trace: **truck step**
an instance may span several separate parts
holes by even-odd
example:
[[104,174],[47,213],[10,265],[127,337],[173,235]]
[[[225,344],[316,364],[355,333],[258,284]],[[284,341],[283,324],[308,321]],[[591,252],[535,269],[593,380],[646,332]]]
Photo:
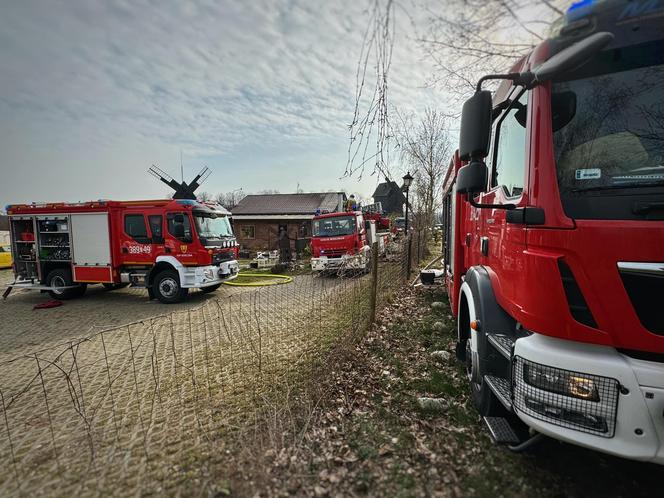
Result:
[[520,443],[521,440],[507,419],[503,417],[496,417],[484,416],[483,420],[489,431],[491,438],[495,444],[507,444],[514,445]]
[[497,334],[487,334],[487,340],[493,347],[497,351],[507,359],[511,361],[514,344],[513,339],[505,335]]
[[511,396],[511,390],[510,381],[504,378],[493,376],[485,375],[484,380],[491,390],[496,396],[500,402],[504,405],[506,409],[510,410],[512,409]]

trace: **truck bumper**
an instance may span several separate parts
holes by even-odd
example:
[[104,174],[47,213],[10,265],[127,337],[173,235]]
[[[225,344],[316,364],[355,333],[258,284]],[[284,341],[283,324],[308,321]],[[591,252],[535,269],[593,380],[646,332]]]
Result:
[[[569,341],[534,334],[516,341],[513,362],[513,408],[519,418],[533,429],[554,438],[625,458],[664,464],[664,363],[639,360],[623,355],[613,348]],[[573,385],[584,394],[595,392],[585,399],[547,389],[533,380],[538,378],[559,385]]]
[[220,264],[219,266],[214,265],[198,267],[183,267],[180,271],[181,286],[184,288],[201,288],[216,285],[233,279],[237,277],[239,268],[237,261],[231,260]]
[[345,255],[338,257],[330,257],[322,256],[318,258],[311,258],[312,271],[323,271],[343,269],[359,270],[367,268],[367,257],[363,254],[358,254],[356,255]]

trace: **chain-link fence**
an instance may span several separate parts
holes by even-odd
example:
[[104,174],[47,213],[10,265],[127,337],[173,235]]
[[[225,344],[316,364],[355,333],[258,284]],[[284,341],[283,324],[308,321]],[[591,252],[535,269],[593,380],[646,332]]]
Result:
[[183,479],[180,469],[198,455],[215,453],[225,432],[251,424],[262,399],[278,397],[282,386],[324,375],[329,351],[352,344],[370,324],[373,305],[381,307],[406,280],[406,244],[392,242],[378,255],[375,272],[345,277],[300,275],[291,284],[263,287],[222,299],[210,299],[197,308],[163,315],[103,331],[58,347],[37,351],[0,363],[0,459],[0,495],[81,495],[177,492],[183,486],[203,486],[200,481]]

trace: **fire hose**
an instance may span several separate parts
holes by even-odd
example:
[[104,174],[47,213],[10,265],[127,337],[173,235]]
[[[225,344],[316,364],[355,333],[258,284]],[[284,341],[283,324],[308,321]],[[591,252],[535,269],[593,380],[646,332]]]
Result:
[[260,286],[277,285],[286,284],[292,282],[293,278],[291,276],[274,274],[254,273],[240,273],[237,278],[248,277],[264,278],[273,279],[273,281],[269,282],[245,282],[245,283],[233,281],[223,282],[225,285],[236,286]]

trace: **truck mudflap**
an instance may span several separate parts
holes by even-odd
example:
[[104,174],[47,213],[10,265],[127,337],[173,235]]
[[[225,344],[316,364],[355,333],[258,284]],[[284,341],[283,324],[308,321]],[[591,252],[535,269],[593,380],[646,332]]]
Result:
[[613,348],[570,341],[534,334],[516,341],[513,359],[512,400],[514,412],[525,423],[536,431],[560,440],[626,458],[664,464],[664,363],[640,360],[625,356]]
[[178,269],[180,274],[181,284],[182,288],[201,288],[215,285],[237,278],[239,271],[239,266],[236,260],[221,263],[217,266],[215,265],[196,267],[183,267]]

